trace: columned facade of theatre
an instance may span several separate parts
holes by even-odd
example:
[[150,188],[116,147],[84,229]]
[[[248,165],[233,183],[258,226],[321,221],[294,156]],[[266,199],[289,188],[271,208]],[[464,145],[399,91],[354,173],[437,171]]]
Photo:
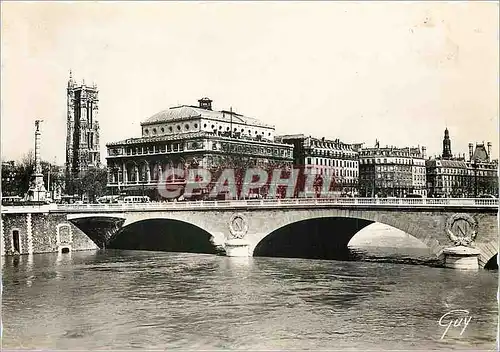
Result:
[[108,185],[111,189],[116,190],[116,193],[124,191],[128,194],[135,195],[147,195],[155,199],[157,198],[157,189],[159,184],[164,183],[167,178],[171,182],[175,181],[167,174],[175,168],[185,169],[188,165],[193,165],[193,157],[187,160],[182,157],[172,156],[168,158],[139,158],[114,160],[108,163]]

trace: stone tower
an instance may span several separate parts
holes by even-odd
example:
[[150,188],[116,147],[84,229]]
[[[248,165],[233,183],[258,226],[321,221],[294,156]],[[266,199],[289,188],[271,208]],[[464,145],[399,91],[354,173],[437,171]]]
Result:
[[445,159],[450,159],[452,158],[451,145],[451,141],[449,136],[449,132],[447,128],[445,130],[443,142],[443,147],[442,158]]
[[86,171],[91,166],[97,167],[100,166],[99,124],[98,121],[98,91],[96,85],[86,86],[85,81],[78,85],[73,79],[71,70],[67,90],[67,130],[66,153],[66,172],[74,177],[78,177],[82,171]]

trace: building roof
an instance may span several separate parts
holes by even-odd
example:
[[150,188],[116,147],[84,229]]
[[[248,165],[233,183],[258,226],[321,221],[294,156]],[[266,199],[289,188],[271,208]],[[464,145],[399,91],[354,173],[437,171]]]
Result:
[[186,105],[174,107],[159,112],[153,115],[141,123],[141,125],[146,125],[181,120],[198,117],[199,118],[205,118],[225,122],[230,122],[232,113],[232,122],[235,123],[251,125],[263,127],[274,128],[274,126],[263,123],[257,119],[241,115],[234,112],[226,111],[214,111],[198,107]]
[[426,167],[437,167],[458,168],[466,168],[467,166],[466,162],[462,160],[454,160],[436,159],[432,159],[430,160],[426,160]]

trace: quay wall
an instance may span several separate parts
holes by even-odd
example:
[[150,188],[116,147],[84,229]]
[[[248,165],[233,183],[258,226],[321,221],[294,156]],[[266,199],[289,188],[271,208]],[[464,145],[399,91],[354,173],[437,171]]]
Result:
[[0,255],[26,254],[30,254],[58,252],[66,248],[71,251],[95,250],[99,248],[87,235],[70,222],[68,221],[65,214],[60,214],[37,212],[32,213],[2,214],[1,219],[1,244]]

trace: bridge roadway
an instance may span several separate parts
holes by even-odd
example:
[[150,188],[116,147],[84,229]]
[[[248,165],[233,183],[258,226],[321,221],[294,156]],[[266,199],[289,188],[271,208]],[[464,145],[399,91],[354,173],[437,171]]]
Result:
[[401,208],[430,209],[452,208],[457,209],[463,208],[472,209],[498,209],[498,199],[488,198],[290,198],[279,199],[237,200],[215,201],[193,201],[134,203],[88,204],[56,204],[28,206],[2,206],[2,213],[53,212],[76,213],[147,211],[170,210],[194,210],[244,208],[273,208],[271,209],[335,206],[360,207],[364,208],[383,209],[392,208],[396,210]]
[[[337,219],[321,230],[327,233],[338,248],[346,248],[349,241],[359,230],[373,222],[379,222],[401,230],[422,241],[436,257],[440,258],[445,248],[463,245],[476,248],[480,252],[479,263],[482,267],[498,253],[498,199],[487,198],[292,198],[290,199],[268,199],[213,201],[194,201],[104,204],[73,204],[69,205],[55,204],[40,206],[2,207],[3,217],[27,214],[56,217],[60,227],[63,221],[71,223],[90,237],[98,245],[108,244],[122,233],[124,229],[136,223],[160,220],[179,222],[193,226],[209,235],[213,244],[227,251],[228,245],[236,240],[247,243],[248,255],[253,255],[258,247],[271,242],[274,233],[289,229],[307,221],[322,221],[328,219]],[[310,233],[307,228],[300,231],[306,236]]]

